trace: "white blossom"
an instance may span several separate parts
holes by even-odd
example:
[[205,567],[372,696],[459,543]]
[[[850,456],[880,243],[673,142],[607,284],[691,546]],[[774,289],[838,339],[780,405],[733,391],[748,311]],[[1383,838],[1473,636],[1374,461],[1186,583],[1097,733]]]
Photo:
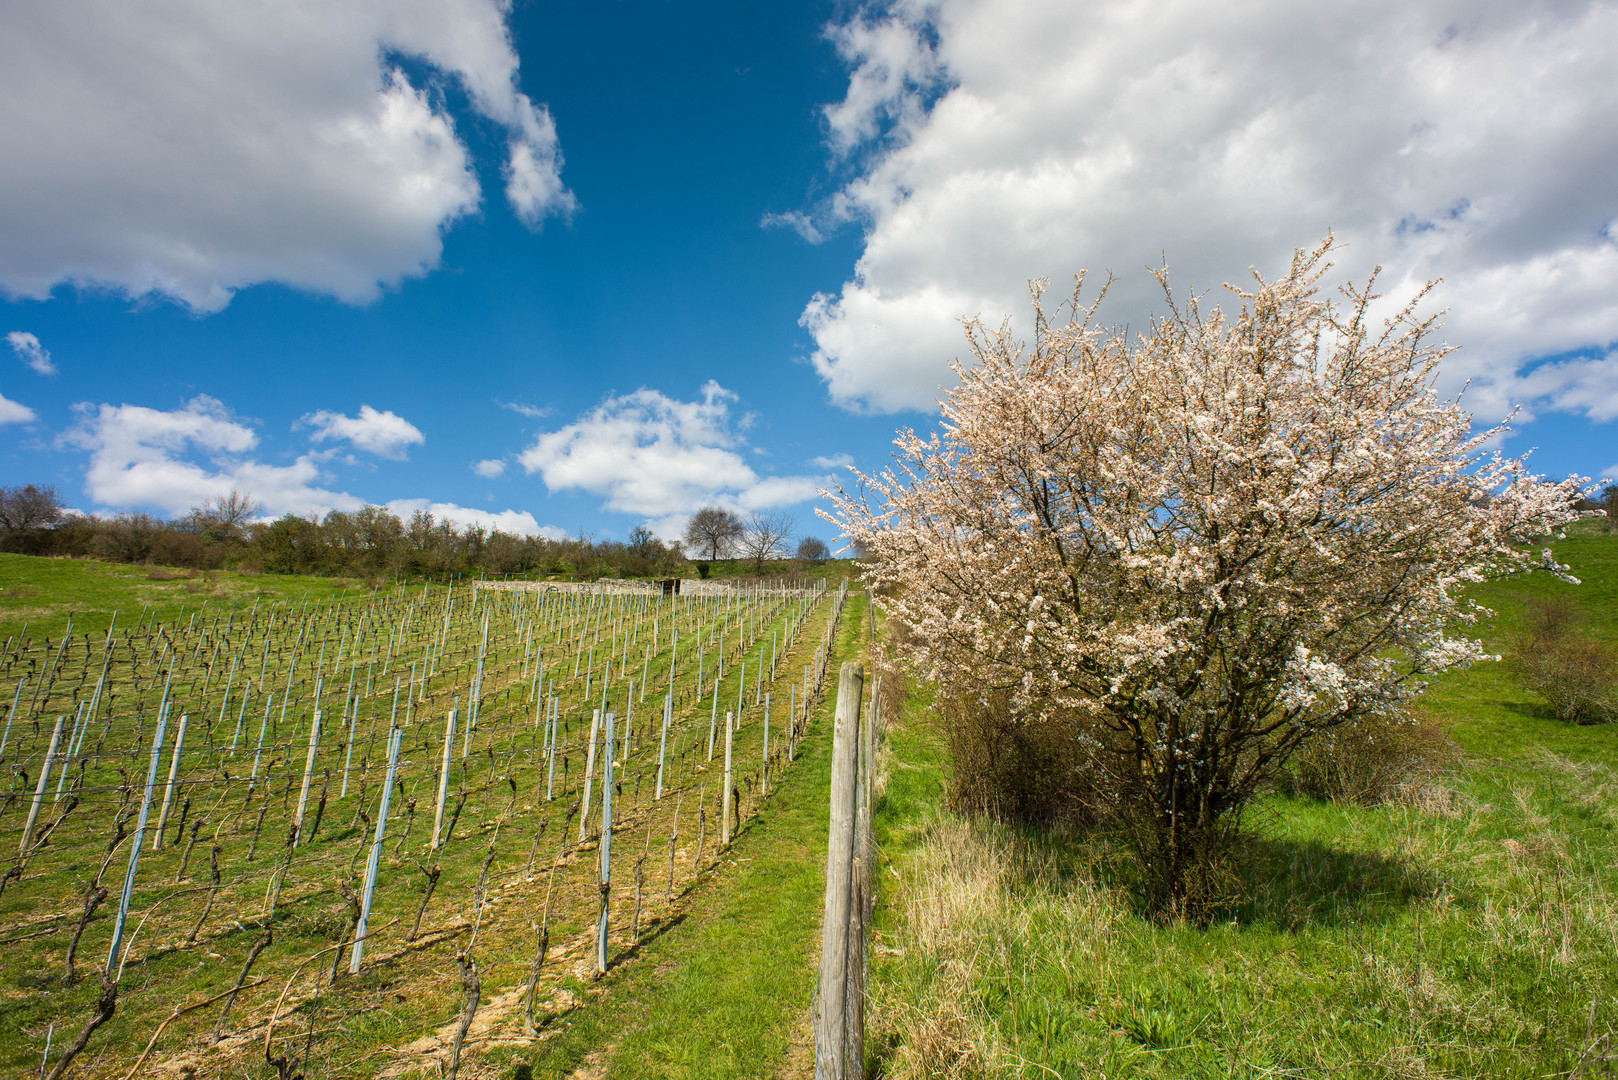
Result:
[[1373,282],[1320,296],[1331,239],[1295,257],[1284,278],[1237,290],[1235,313],[1175,299],[1159,273],[1170,312],[1139,336],[1103,330],[1075,287],[1069,321],[1055,321],[1042,302],[1045,282],[1032,283],[1036,335],[1030,344],[972,318],[965,325],[973,362],[942,404],[940,431],[924,439],[907,430],[895,439],[897,466],[832,494],[834,523],[871,555],[863,569],[885,609],[911,627],[918,670],[933,670],[946,692],[971,696],[1008,688],[1020,713],[1092,716],[1134,748],[1148,776],[1175,757],[1166,740],[1190,737],[1221,764],[1198,772],[1198,783],[1238,782],[1231,769],[1271,767],[1310,733],[1370,713],[1396,713],[1430,674],[1483,658],[1477,643],[1447,635],[1446,627],[1477,617],[1458,594],[1468,583],[1536,568],[1569,577],[1548,551],[1537,560],[1524,544],[1575,518],[1585,479],[1546,483],[1515,459],[1486,450],[1504,426],[1476,430],[1457,400],[1441,400],[1432,387],[1447,345],[1431,343],[1437,323],[1410,305],[1379,326],[1370,316]]

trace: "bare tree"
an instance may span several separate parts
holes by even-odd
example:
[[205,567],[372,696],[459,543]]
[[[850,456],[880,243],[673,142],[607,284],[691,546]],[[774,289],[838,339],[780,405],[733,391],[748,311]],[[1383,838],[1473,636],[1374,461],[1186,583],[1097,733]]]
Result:
[[651,558],[660,553],[661,547],[657,539],[650,529],[643,524],[630,530],[627,546],[628,550],[634,555],[646,558]]
[[187,514],[184,522],[192,531],[203,534],[214,540],[238,539],[245,538],[251,521],[262,513],[262,506],[249,494],[233,488],[228,495],[208,499]]
[[742,521],[734,512],[717,507],[704,507],[693,514],[686,528],[685,538],[698,558],[717,559],[729,552],[742,536],[744,529]]
[[800,539],[796,551],[795,556],[799,561],[817,564],[826,560],[829,556],[829,551],[827,545],[817,537],[805,536]]
[[759,512],[751,514],[738,539],[738,546],[743,554],[754,562],[755,572],[762,573],[764,562],[768,559],[783,557],[786,552],[786,542],[795,529],[795,521],[791,515],[783,512]]
[[0,488],[0,528],[8,532],[20,532],[53,526],[61,520],[64,507],[54,486],[29,485]]
[[249,494],[233,488],[228,495],[216,498],[207,504],[217,520],[234,530],[240,530],[262,513],[262,506]]

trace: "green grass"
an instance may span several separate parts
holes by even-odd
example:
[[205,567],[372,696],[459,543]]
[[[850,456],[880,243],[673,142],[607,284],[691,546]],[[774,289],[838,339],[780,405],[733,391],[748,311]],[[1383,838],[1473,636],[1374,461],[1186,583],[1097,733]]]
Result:
[[[1274,795],[1258,808],[1235,899],[1223,920],[1205,931],[1143,917],[1128,890],[1127,856],[1100,837],[1032,832],[955,818],[938,808],[947,773],[923,693],[912,693],[904,721],[891,733],[887,791],[877,816],[878,834],[904,881],[884,895],[877,927],[877,1000],[867,1046],[885,1075],[1074,1077],[1447,1076],[1540,1077],[1616,1075],[1618,1015],[1618,726],[1566,726],[1511,678],[1507,665],[1488,663],[1438,679],[1420,707],[1449,723],[1462,752],[1451,773],[1394,803],[1366,808]],[[1555,548],[1585,584],[1573,587],[1540,573],[1479,587],[1473,595],[1497,614],[1477,628],[1493,651],[1506,649],[1531,598],[1560,595],[1586,612],[1588,633],[1618,641],[1618,537],[1586,527]]]
[[0,553],[0,643],[25,629],[31,638],[60,634],[72,614],[75,633],[105,631],[116,611],[120,628],[132,627],[141,616],[172,623],[183,613],[198,612],[206,601],[211,611],[235,605],[249,610],[255,602],[270,606],[293,603],[328,604],[340,598],[370,592],[368,587],[358,580],[298,575],[246,574],[235,571],[191,571],[162,567]]

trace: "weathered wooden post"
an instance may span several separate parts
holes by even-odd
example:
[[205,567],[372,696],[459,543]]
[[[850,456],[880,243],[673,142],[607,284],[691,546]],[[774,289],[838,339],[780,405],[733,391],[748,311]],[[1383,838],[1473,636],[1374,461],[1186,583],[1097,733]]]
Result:
[[232,660],[226,688],[224,692],[218,723],[222,726],[225,721],[239,656],[234,656]]
[[664,772],[668,732],[672,710],[672,691],[666,698],[663,713],[659,752],[655,799],[660,800],[663,796]]
[[14,692],[14,697],[9,710],[4,733],[0,737],[0,755],[3,753],[8,742],[13,720],[16,714],[18,704],[22,690],[28,679],[25,674],[19,681]]
[[722,800],[721,847],[728,847],[732,840],[733,789],[732,784],[733,739],[735,727],[735,714],[727,711],[725,730],[725,760],[724,783]]
[[596,971],[597,978],[606,972],[610,906],[611,868],[611,848],[614,788],[612,743],[613,739],[614,715],[608,712],[605,716],[605,744],[608,749],[605,759],[602,792],[599,888],[600,895],[597,940]]
[[163,846],[163,836],[175,789],[188,721],[188,715],[182,714],[177,730],[169,774],[154,836],[153,851],[161,850]]
[[877,714],[877,696],[881,680],[879,675],[874,677],[870,714],[864,718],[860,728],[860,746],[857,778],[855,851],[850,928],[850,953],[848,1008],[851,1055],[855,1066],[862,1067],[866,971],[866,945],[871,913],[871,818]]
[[274,695],[272,691],[267,697],[264,717],[262,721],[252,770],[247,789],[247,797],[250,799],[256,784],[265,736],[273,705]]
[[248,678],[239,710],[238,719],[229,753],[234,756],[237,750],[245,718],[245,711],[251,696],[253,683],[251,679]]
[[851,1030],[849,1022],[849,968],[852,963],[863,962],[863,945],[850,940],[849,932],[854,900],[856,821],[858,806],[857,773],[863,676],[860,665],[850,662],[842,664],[834,725],[829,828],[821,957],[814,1023],[817,1080],[852,1080],[863,1075],[863,1032]]
[[358,974],[368,929],[368,920],[386,827],[395,776],[402,729],[394,727],[390,738],[387,769],[374,834],[373,844],[368,861],[360,911],[350,956],[349,973]]
[[79,708],[74,727],[70,733],[68,745],[62,756],[63,768],[58,771],[58,782],[53,799],[53,805],[59,803],[69,771],[67,766],[76,755],[84,733],[88,727],[88,716],[91,706],[91,702],[81,702]]
[[626,713],[623,737],[623,755],[626,766],[631,754],[631,741],[633,706],[635,702],[635,680],[629,680],[629,692],[625,704]]
[[51,768],[58,746],[65,719],[65,715],[59,715],[54,727],[45,758],[41,766],[35,793],[22,835],[19,854],[26,855],[30,846]]
[[430,842],[430,850],[436,850],[440,845],[444,811],[447,791],[456,722],[456,708],[452,707],[447,718],[436,805],[434,833]]
[[344,710],[347,731],[343,777],[339,798],[346,798],[352,758],[352,751],[356,733],[359,704],[358,698],[353,695],[354,673],[352,669],[350,684],[344,704]]
[[559,701],[553,693],[551,697],[551,717],[549,727],[549,745],[547,761],[546,800],[551,801],[553,797],[554,773],[556,754],[557,733],[559,724]]
[[[297,837],[296,844],[300,846],[306,841],[302,829],[312,777],[313,769],[318,750],[321,730],[321,710],[317,706],[312,713],[309,743],[301,786],[300,796],[295,812],[293,824]],[[161,835],[161,818],[159,831]]]
[[707,760],[712,762],[714,754],[717,725],[717,707],[719,684],[717,676],[714,683],[714,690],[711,702],[710,727],[708,736],[707,755]]
[[135,831],[131,839],[130,854],[118,912],[115,920],[106,970],[109,976],[117,968],[123,933],[126,922],[153,790],[159,765],[166,724],[166,716],[160,710],[155,729],[148,775]]
[[[589,741],[586,758],[580,818],[579,842],[583,842],[587,835],[587,829],[590,811],[598,738],[602,714],[599,708],[593,711]],[[609,744],[608,753],[609,760],[611,756],[611,748]]]

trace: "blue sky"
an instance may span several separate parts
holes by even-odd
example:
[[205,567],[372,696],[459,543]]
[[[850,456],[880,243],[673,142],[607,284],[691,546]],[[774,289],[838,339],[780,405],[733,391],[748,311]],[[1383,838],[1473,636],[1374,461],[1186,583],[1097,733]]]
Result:
[[793,513],[802,533],[830,534],[813,516],[814,493],[847,463],[880,468],[896,426],[926,427],[968,314],[1021,317],[1026,278],[1110,270],[1120,277],[1105,314],[1141,326],[1153,302],[1145,265],[1166,257],[1180,289],[1280,271],[1290,250],[1335,229],[1345,279],[1379,264],[1394,297],[1435,276],[1454,353],[1443,376],[1485,420],[1523,408],[1507,447],[1549,474],[1618,472],[1618,359],[1618,99],[1618,13],[1611,4],[1493,3],[1101,7],[1029,0],[942,0],[885,5],[604,3],[570,6],[471,0],[215,5],[199,0],[61,0],[0,13],[0,377],[0,483],[53,483],[76,508],[170,514],[237,486],[277,515],[381,503],[518,529],[621,537],[643,521],[675,536],[687,511],[708,504]]

